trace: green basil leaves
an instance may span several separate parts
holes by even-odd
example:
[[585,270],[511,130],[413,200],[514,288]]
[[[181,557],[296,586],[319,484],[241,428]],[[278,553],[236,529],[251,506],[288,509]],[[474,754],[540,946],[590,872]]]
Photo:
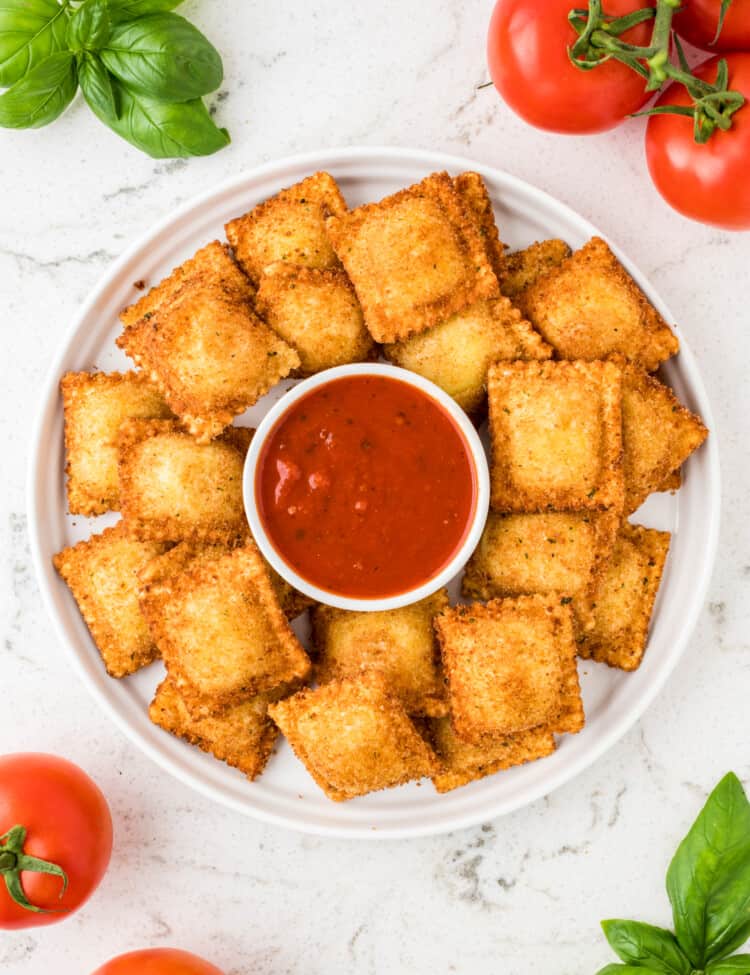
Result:
[[673,912],[674,933],[635,921],[610,920],[602,923],[605,936],[624,964],[610,964],[597,975],[633,975],[637,971],[644,975],[644,970],[665,975],[691,975],[695,972],[704,972],[708,975],[750,975],[750,955],[728,956],[750,937],[750,803],[737,777],[731,772],[716,786],[689,832],[680,844],[668,869],[666,885]]
[[72,101],[79,84],[86,102],[99,119],[128,142],[155,158],[187,157],[213,153],[230,143],[228,132],[216,126],[202,99],[222,84],[223,68],[220,55],[209,41],[186,19],[172,12],[181,0],[0,0],[0,86],[9,88],[0,98],[0,126],[19,128],[41,127],[57,118]]

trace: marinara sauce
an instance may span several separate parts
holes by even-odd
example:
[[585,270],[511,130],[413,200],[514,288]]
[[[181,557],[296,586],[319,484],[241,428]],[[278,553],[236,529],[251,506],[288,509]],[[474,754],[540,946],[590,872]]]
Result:
[[385,598],[413,589],[437,575],[458,551],[469,529],[476,502],[476,474],[467,443],[449,414],[431,397],[410,385],[389,377],[365,374],[339,378],[314,389],[293,404],[267,436],[257,462],[255,488],[258,511],[267,536],[282,559],[311,584],[329,592],[351,598]]

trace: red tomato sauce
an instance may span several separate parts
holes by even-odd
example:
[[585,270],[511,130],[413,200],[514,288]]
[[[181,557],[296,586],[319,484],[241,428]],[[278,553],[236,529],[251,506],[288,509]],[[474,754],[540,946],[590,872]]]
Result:
[[308,582],[331,593],[353,598],[383,598],[411,590],[435,577],[456,554],[468,532],[476,503],[476,474],[467,443],[449,414],[434,399],[405,382],[378,375],[358,375],[336,379],[309,392],[290,407],[267,436],[256,466],[255,494],[260,518],[268,538],[282,559]]

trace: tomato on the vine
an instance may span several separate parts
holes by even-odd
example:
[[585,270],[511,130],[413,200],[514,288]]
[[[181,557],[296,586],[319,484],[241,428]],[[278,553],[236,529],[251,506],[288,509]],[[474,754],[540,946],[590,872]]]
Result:
[[115,957],[96,970],[92,975],[224,975],[220,970],[208,962],[189,952],[172,948],[154,948],[134,951]]
[[727,9],[720,34],[716,39],[721,7],[721,0],[683,0],[681,8],[674,16],[673,27],[676,33],[694,46],[709,52],[716,53],[750,49],[750,0],[732,0]]
[[[567,50],[578,38],[567,18],[572,8],[587,6],[570,0],[498,0],[491,18],[488,37],[488,62],[490,74],[496,88],[508,105],[527,122],[539,128],[562,133],[596,133],[612,128],[643,106],[649,97],[643,77],[622,63],[610,60],[586,71],[572,65]],[[607,0],[606,11],[609,16],[618,17],[649,6],[649,0]],[[622,40],[637,45],[648,45],[651,33],[651,21],[646,21],[623,33]]]
[[37,753],[19,753],[0,756],[0,878],[5,882],[0,884],[0,929],[13,929],[54,923],[63,920],[82,905],[99,885],[109,863],[112,846],[112,822],[106,799],[92,779],[76,765],[57,756]]
[[[704,145],[694,140],[692,119],[680,115],[662,114],[650,116],[646,133],[646,152],[648,167],[654,184],[666,201],[679,212],[695,220],[732,230],[750,229],[750,181],[748,168],[750,157],[750,52],[736,52],[725,55],[729,71],[729,87],[742,93],[747,100],[732,116],[732,125],[728,131],[716,129]],[[692,100],[682,85],[672,84],[660,96],[656,106],[668,105],[689,106]],[[695,77],[712,83],[716,78],[719,58],[712,58],[694,70]]]

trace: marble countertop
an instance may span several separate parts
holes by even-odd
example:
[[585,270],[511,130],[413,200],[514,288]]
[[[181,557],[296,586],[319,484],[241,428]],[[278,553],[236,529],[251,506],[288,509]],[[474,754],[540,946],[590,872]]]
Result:
[[[670,920],[662,880],[669,856],[711,787],[728,768],[750,779],[750,710],[747,706],[750,558],[747,378],[750,239],[689,223],[672,213],[651,187],[645,170],[641,121],[629,121],[616,132],[593,138],[555,137],[528,129],[506,109],[485,82],[484,39],[491,4],[485,0],[384,0],[380,3],[189,0],[184,7],[225,55],[226,81],[213,102],[234,139],[230,148],[209,159],[155,163],[116,139],[79,103],[48,130],[0,133],[0,290],[3,319],[2,394],[3,489],[0,501],[1,750],[57,750],[86,766],[111,799],[117,837],[113,863],[98,894],[83,910],[59,926],[0,936],[0,970],[8,975],[86,974],[113,954],[144,945],[178,945],[205,955],[231,975],[405,972],[525,975],[536,972],[585,973],[613,960],[597,927],[602,916],[634,916],[660,924]],[[27,447],[41,383],[70,316],[113,258],[158,218],[192,195],[263,161],[306,150],[356,144],[402,145],[449,151],[500,167],[545,189],[584,214],[634,257],[675,312],[697,357],[715,410],[724,476],[722,541],[708,601],[683,661],[647,714],[605,757],[565,787],[522,811],[466,831],[409,842],[344,842],[299,835],[260,824],[217,807],[167,776],[128,743],[91,701],[57,644],[34,581],[27,540],[24,489]]]

